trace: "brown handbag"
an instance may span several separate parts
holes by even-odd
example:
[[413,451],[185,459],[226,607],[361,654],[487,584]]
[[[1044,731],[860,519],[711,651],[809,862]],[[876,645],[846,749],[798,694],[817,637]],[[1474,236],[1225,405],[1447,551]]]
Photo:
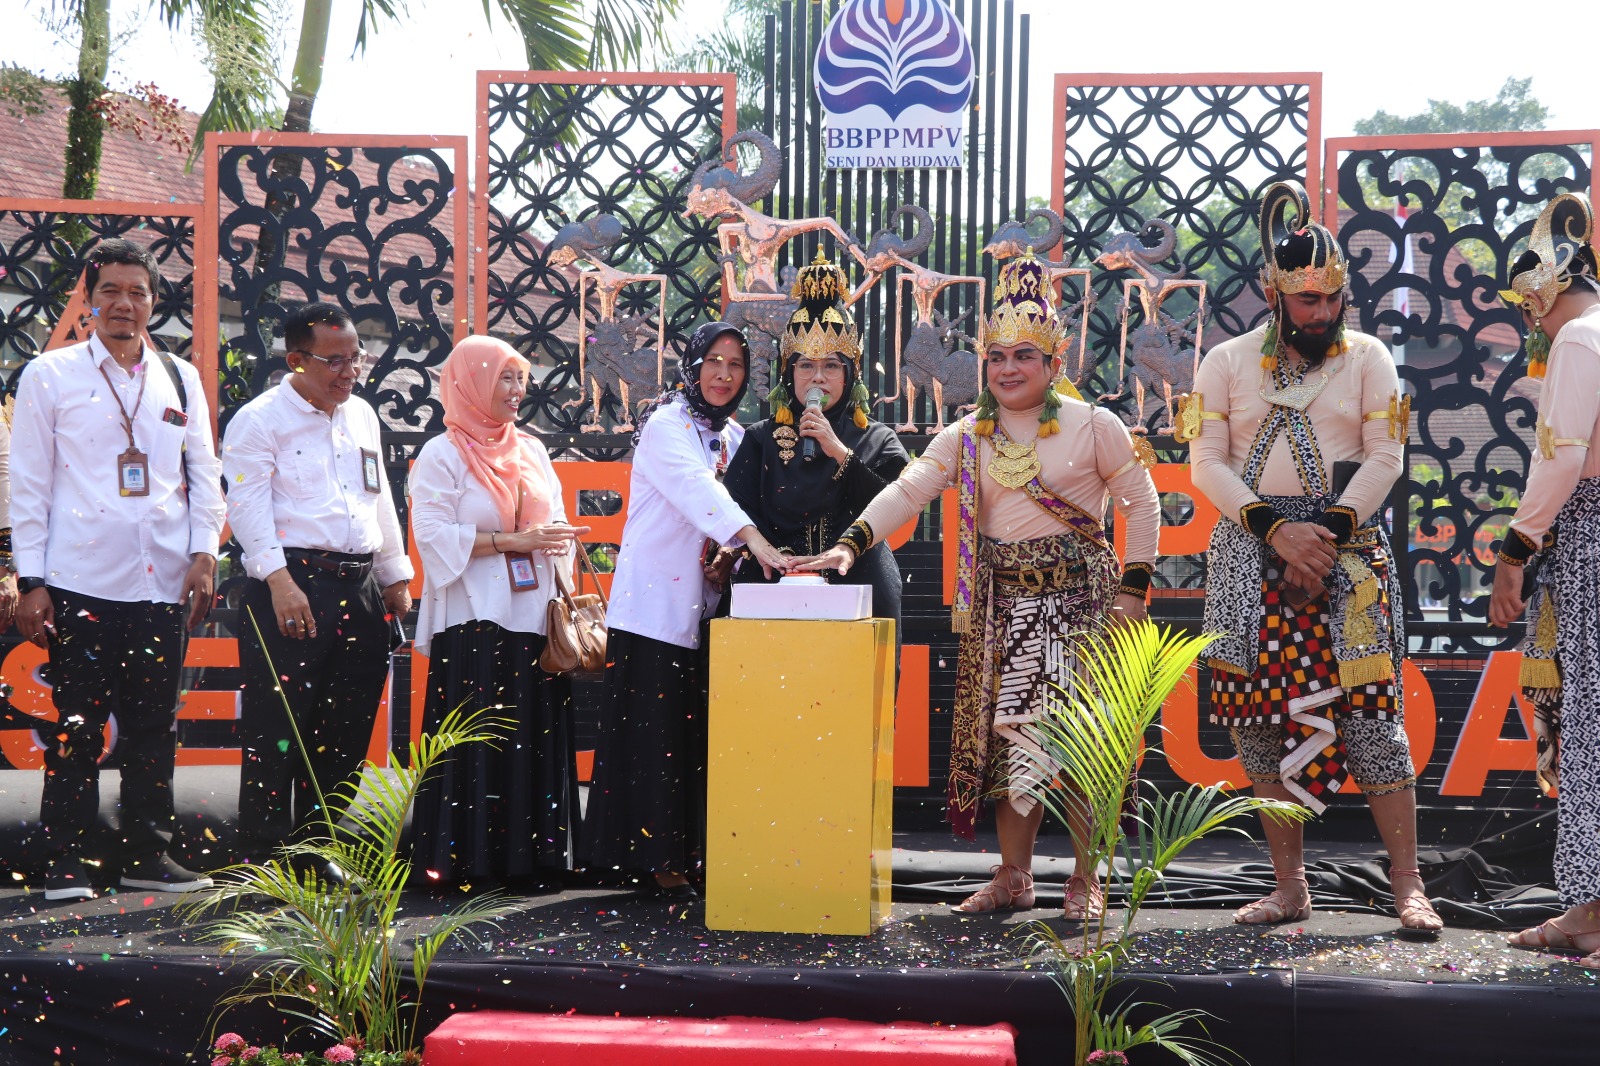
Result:
[[578,672],[597,673],[604,669],[607,642],[606,621],[607,603],[592,561],[580,542],[577,554],[595,582],[596,594],[575,594],[567,588],[562,566],[554,566],[557,593],[547,604],[546,644],[540,658],[540,665],[546,672],[554,674]]

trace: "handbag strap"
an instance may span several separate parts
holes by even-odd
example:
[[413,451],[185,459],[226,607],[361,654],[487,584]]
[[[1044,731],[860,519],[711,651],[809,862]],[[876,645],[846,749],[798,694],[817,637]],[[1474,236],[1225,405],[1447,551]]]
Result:
[[[599,580],[599,574],[581,541],[575,541],[578,557],[582,560],[583,568],[587,570],[592,578],[603,608],[609,609],[608,598]],[[552,566],[556,579],[557,589],[569,605],[576,611],[576,605],[573,599],[574,591],[567,588],[563,573],[559,566]]]

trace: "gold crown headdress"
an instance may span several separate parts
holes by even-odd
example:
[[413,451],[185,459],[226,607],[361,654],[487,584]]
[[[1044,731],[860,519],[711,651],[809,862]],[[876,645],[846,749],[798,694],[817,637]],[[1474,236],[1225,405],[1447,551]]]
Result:
[[850,291],[847,277],[842,268],[828,260],[819,250],[813,262],[799,271],[791,296],[800,301],[781,337],[777,380],[767,398],[776,422],[789,425],[794,419],[790,406],[788,369],[796,358],[821,359],[829,355],[841,355],[854,366],[855,382],[850,400],[856,406],[855,419],[857,425],[864,428],[867,420],[866,411],[870,401],[861,373],[862,352],[858,329],[844,302]]
[[1009,346],[1025,342],[1033,344],[1047,355],[1055,355],[1061,343],[1061,330],[1054,311],[1049,274],[1029,248],[1024,254],[1005,263],[1000,270],[993,295],[993,312],[985,323],[985,342]]
[[1553,308],[1557,299],[1570,285],[1575,276],[1588,271],[1589,265],[1579,254],[1593,239],[1593,216],[1588,200],[1579,193],[1563,193],[1549,202],[1535,222],[1527,250],[1512,269],[1508,288],[1498,294],[1509,304],[1532,313],[1535,324],[1527,342],[1530,377],[1543,378],[1548,361],[1550,339],[1542,328],[1542,320]]
[[[1341,248],[1332,233],[1313,219],[1311,201],[1304,187],[1299,182],[1279,181],[1263,191],[1259,226],[1263,259],[1262,284],[1284,295],[1310,291],[1331,295],[1343,291],[1348,280],[1348,264]],[[1291,207],[1295,210],[1292,223],[1286,216]]]
[[[1023,254],[1005,263],[1000,270],[993,295],[993,312],[985,322],[983,344],[1010,346],[1027,343],[1033,345],[1049,359],[1057,355],[1063,343],[1063,332],[1055,313],[1051,280],[1046,266],[1037,259],[1030,246]],[[1041,438],[1059,431],[1058,411],[1062,399],[1057,387],[1063,387],[1076,394],[1069,383],[1059,386],[1054,381],[1046,391],[1039,419]],[[998,413],[997,402],[986,383],[978,399],[975,430],[981,436],[992,436]]]

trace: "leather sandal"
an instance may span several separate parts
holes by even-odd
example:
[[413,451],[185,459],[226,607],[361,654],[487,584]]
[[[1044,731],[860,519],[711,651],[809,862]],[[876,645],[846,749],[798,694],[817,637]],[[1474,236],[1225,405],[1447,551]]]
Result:
[[[1560,925],[1557,918],[1551,918],[1540,924],[1512,935],[1507,941],[1509,946],[1526,950],[1572,953],[1582,953],[1584,949],[1578,942],[1578,937],[1600,935],[1600,930],[1591,930],[1572,932]],[[1600,950],[1578,959],[1578,964],[1594,969],[1600,962]]]
[[[1412,892],[1403,896],[1396,892],[1395,907],[1403,929],[1410,932],[1429,934],[1439,934],[1445,923],[1433,907],[1426,894],[1425,890]],[[1416,877],[1420,884],[1422,878],[1419,870],[1390,870],[1391,887],[1396,877]]]
[[1083,922],[1097,921],[1104,915],[1105,905],[1103,893],[1098,883],[1082,875],[1074,874],[1064,886],[1064,899],[1063,918],[1068,921]]
[[1035,897],[1032,873],[1015,866],[1002,864],[991,868],[992,881],[960,903],[951,907],[954,912],[971,914],[992,912],[999,910],[1025,910],[1033,907]]
[[[1270,925],[1303,920],[1309,917],[1313,910],[1308,884],[1302,867],[1297,873],[1277,877],[1277,887],[1265,897],[1238,909],[1233,916],[1235,924],[1250,925]],[[1296,881],[1304,888],[1305,902],[1297,907],[1283,891],[1283,885]]]

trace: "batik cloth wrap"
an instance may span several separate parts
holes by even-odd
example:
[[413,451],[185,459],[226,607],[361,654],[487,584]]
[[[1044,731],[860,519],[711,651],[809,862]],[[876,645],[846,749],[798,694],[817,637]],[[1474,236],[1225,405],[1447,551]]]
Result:
[[971,415],[964,421],[958,487],[958,523],[965,595],[955,606],[965,617],[960,634],[946,811],[954,833],[973,840],[979,801],[993,793],[1025,815],[1035,806],[1031,789],[1058,776],[1061,767],[1047,757],[1038,724],[1049,712],[1049,703],[1066,700],[1052,685],[1069,692],[1080,682],[1075,648],[1084,638],[1100,632],[1119,581],[1119,566],[1099,520],[1045,488],[1037,476],[1021,490],[1065,525],[1066,533],[1018,542],[1000,542],[977,534],[978,440]]
[[[1280,557],[1236,521],[1217,522],[1209,546],[1204,631],[1221,635],[1207,649],[1212,675],[1212,722],[1236,727],[1278,723],[1284,725],[1284,749],[1280,767],[1282,783],[1303,803],[1318,813],[1327,806],[1322,798],[1350,785],[1344,744],[1333,718],[1335,708],[1361,718],[1397,721],[1402,714],[1399,679],[1404,652],[1403,622],[1393,607],[1403,601],[1386,531],[1374,514],[1338,550],[1338,559],[1327,581],[1327,593],[1296,605],[1284,595],[1284,564]],[[1275,405],[1254,439],[1242,476],[1248,487],[1290,522],[1308,522],[1338,500],[1328,484],[1312,421],[1300,410]],[[1299,496],[1260,496],[1259,485],[1266,460],[1279,434],[1286,435],[1306,494]]]
[[1553,522],[1542,550],[1529,559],[1525,566],[1533,573],[1534,586],[1525,607],[1529,623],[1521,646],[1520,685],[1525,699],[1534,711],[1533,733],[1536,744],[1535,780],[1543,795],[1555,796],[1559,786],[1559,761],[1562,690],[1561,668],[1558,658],[1558,634],[1557,607],[1560,595],[1549,570],[1557,531]]
[[[1541,692],[1553,715],[1545,724],[1551,748],[1551,785],[1559,769],[1558,831],[1554,863],[1557,884],[1564,907],[1600,900],[1600,477],[1581,480],[1553,522],[1554,543],[1543,550],[1536,597],[1541,613],[1548,603],[1555,626],[1554,663],[1558,669],[1557,688],[1543,687]],[[1542,627],[1530,601],[1535,646]]]

